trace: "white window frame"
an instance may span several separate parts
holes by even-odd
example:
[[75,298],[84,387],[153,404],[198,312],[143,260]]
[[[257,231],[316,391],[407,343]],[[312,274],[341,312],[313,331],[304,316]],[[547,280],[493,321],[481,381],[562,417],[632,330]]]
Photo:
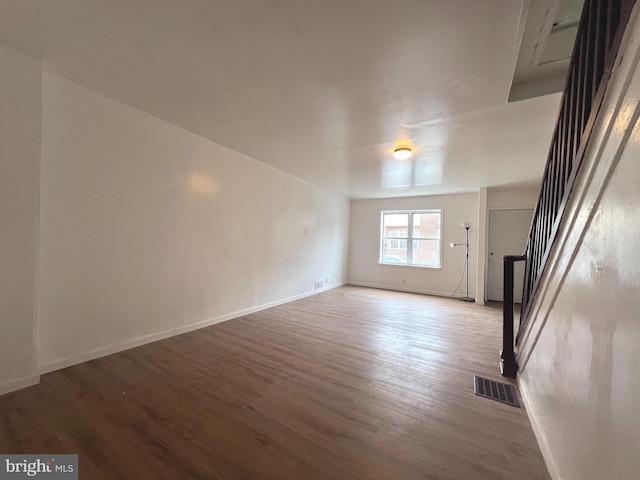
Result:
[[[383,265],[404,266],[439,269],[442,268],[442,242],[443,220],[443,211],[440,207],[430,209],[406,210],[381,210],[380,220],[379,264]],[[414,237],[413,214],[439,214],[440,218],[440,226],[439,237]],[[437,265],[413,264],[413,258],[414,242],[418,240],[438,240],[438,261]],[[408,214],[407,237],[395,237],[391,236],[385,237],[384,232],[384,217],[391,214]],[[387,262],[383,261],[384,253],[384,244],[385,240],[406,240],[407,246],[407,259],[406,263]]]

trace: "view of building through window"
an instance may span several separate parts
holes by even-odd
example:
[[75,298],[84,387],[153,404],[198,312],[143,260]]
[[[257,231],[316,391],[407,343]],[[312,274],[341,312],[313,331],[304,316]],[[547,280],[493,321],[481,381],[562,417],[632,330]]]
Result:
[[441,209],[431,209],[429,210],[403,211],[381,211],[381,236],[380,263],[387,264],[401,264],[422,266],[438,268],[441,266]]

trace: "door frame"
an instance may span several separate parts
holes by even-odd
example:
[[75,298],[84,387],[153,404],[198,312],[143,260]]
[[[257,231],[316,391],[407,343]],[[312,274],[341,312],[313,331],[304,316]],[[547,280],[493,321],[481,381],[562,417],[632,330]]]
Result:
[[[483,296],[486,303],[488,300],[488,287],[489,253],[490,250],[489,245],[491,232],[490,231],[490,215],[491,211],[518,210],[529,210],[534,211],[536,207],[510,206],[508,207],[487,207],[486,226],[486,239],[484,256],[486,268],[484,270],[484,289]],[[514,255],[519,254],[524,252],[514,252]],[[531,223],[528,230],[531,231]]]

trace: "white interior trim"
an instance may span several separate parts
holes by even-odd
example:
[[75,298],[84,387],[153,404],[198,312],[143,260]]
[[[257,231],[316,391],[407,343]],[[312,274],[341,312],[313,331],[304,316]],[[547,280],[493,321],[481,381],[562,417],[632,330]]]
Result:
[[263,310],[287,303],[307,297],[344,285],[342,281],[313,291],[249,308],[211,318],[203,321],[131,339],[124,342],[97,349],[75,356],[61,359],[40,365],[38,369],[40,374],[44,374],[109,355],[157,341],[203,328],[244,316]]
[[477,250],[476,287],[476,302],[480,305],[484,305],[487,299],[486,285],[487,283],[487,265],[486,258],[488,254],[488,211],[487,207],[488,199],[488,189],[486,187],[479,189],[478,202],[478,227]]
[[36,374],[30,375],[15,379],[13,379],[0,383],[0,395],[2,395],[28,387],[40,383],[40,375]]
[[552,452],[548,443],[537,418],[533,413],[533,408],[529,401],[529,394],[525,383],[520,380],[518,376],[518,384],[521,398],[522,398],[528,416],[542,455],[550,475],[553,480],[559,480],[561,479],[558,468],[553,461],[553,457]]
[[446,292],[429,290],[410,288],[403,287],[399,286],[370,283],[364,282],[348,281],[347,284],[350,285],[363,287],[380,289],[387,290],[410,293],[414,293],[428,295],[453,298],[465,298],[464,293],[459,293],[454,296],[451,295],[451,292]]

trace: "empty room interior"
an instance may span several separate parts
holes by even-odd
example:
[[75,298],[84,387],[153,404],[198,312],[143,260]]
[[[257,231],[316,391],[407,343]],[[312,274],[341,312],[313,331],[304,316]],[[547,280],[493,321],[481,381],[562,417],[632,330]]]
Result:
[[[0,478],[25,478],[30,464],[35,478],[44,477],[67,455],[77,455],[72,471],[59,469],[57,478],[106,479],[639,479],[640,403],[640,250],[640,22],[635,0],[43,0],[3,0],[0,7]],[[477,376],[511,387],[515,406],[481,396]]]

